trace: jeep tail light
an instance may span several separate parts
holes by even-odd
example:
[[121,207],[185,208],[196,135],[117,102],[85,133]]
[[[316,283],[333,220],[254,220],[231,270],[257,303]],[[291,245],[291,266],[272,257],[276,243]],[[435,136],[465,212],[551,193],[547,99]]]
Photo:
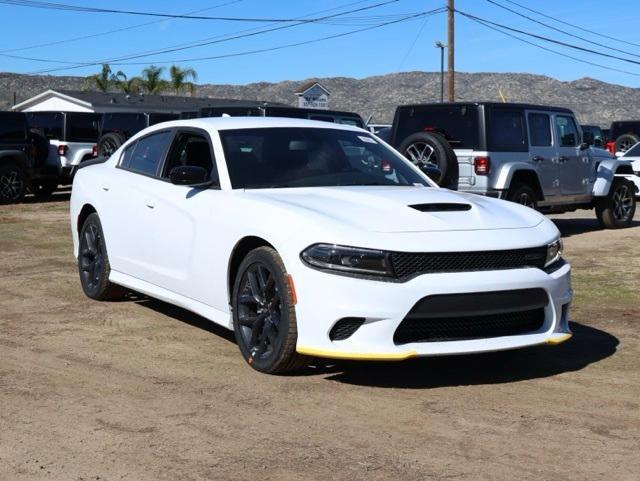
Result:
[[59,145],[58,148],[58,155],[60,156],[64,156],[66,155],[68,150],[68,146],[66,145]]
[[488,175],[490,171],[490,158],[487,156],[480,156],[474,158],[474,170],[476,175]]
[[98,157],[98,147],[97,145],[93,145],[92,150],[92,157]]

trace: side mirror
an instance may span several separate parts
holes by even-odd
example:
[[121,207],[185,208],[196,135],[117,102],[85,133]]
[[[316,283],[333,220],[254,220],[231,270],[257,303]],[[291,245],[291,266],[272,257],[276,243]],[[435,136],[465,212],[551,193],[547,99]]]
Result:
[[171,169],[169,173],[169,179],[173,184],[194,187],[207,187],[213,184],[209,177],[207,170],[202,167],[196,166],[179,166]]
[[625,152],[617,151],[619,152],[615,152],[615,156],[616,158],[620,158],[624,156]]
[[420,164],[419,169],[425,174],[432,180],[438,184],[442,178],[442,171],[436,166],[432,164]]
[[589,143],[585,142],[583,142],[580,146],[580,150],[585,150],[589,148],[590,147]]

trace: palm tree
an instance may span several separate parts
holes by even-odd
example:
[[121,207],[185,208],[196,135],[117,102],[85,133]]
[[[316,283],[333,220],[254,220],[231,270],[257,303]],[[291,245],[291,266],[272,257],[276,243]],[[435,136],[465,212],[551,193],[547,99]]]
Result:
[[160,67],[153,65],[151,65],[142,71],[142,75],[141,84],[144,89],[150,94],[155,94],[160,92],[166,88],[167,82],[161,78],[162,74],[164,70],[164,67]]
[[126,75],[121,71],[119,71],[114,74],[108,64],[102,64],[101,72],[87,77],[87,82],[92,84],[99,90],[103,92],[108,92],[113,85],[118,85],[122,81],[127,79]]
[[116,85],[121,90],[126,94],[136,94],[140,93],[142,80],[140,77],[132,77],[128,79],[126,77],[122,80],[119,80]]
[[195,83],[186,80],[189,79],[196,81],[197,79],[197,72],[192,68],[181,68],[178,66],[174,65],[170,67],[170,79],[169,83],[173,91],[177,94],[187,89],[192,95],[195,91]]

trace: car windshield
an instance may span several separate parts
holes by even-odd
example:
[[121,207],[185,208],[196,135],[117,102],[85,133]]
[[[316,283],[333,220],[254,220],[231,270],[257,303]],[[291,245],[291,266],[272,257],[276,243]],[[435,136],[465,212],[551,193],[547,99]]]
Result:
[[365,133],[345,130],[316,128],[261,128],[257,129],[225,130],[220,133],[230,178],[233,188],[257,189],[264,188],[333,186],[379,185],[396,186],[429,185],[427,181],[396,153]]

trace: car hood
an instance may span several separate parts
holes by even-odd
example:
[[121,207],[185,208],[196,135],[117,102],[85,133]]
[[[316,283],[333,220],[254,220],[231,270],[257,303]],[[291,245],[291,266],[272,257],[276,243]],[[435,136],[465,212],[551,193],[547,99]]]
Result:
[[490,230],[531,228],[541,223],[545,217],[535,211],[517,204],[476,195],[461,193],[439,188],[386,186],[354,186],[343,187],[286,188],[246,191],[249,195],[261,197],[262,201],[268,200],[280,205],[285,204],[287,208],[297,208],[302,214],[319,215],[361,230],[386,233]]

